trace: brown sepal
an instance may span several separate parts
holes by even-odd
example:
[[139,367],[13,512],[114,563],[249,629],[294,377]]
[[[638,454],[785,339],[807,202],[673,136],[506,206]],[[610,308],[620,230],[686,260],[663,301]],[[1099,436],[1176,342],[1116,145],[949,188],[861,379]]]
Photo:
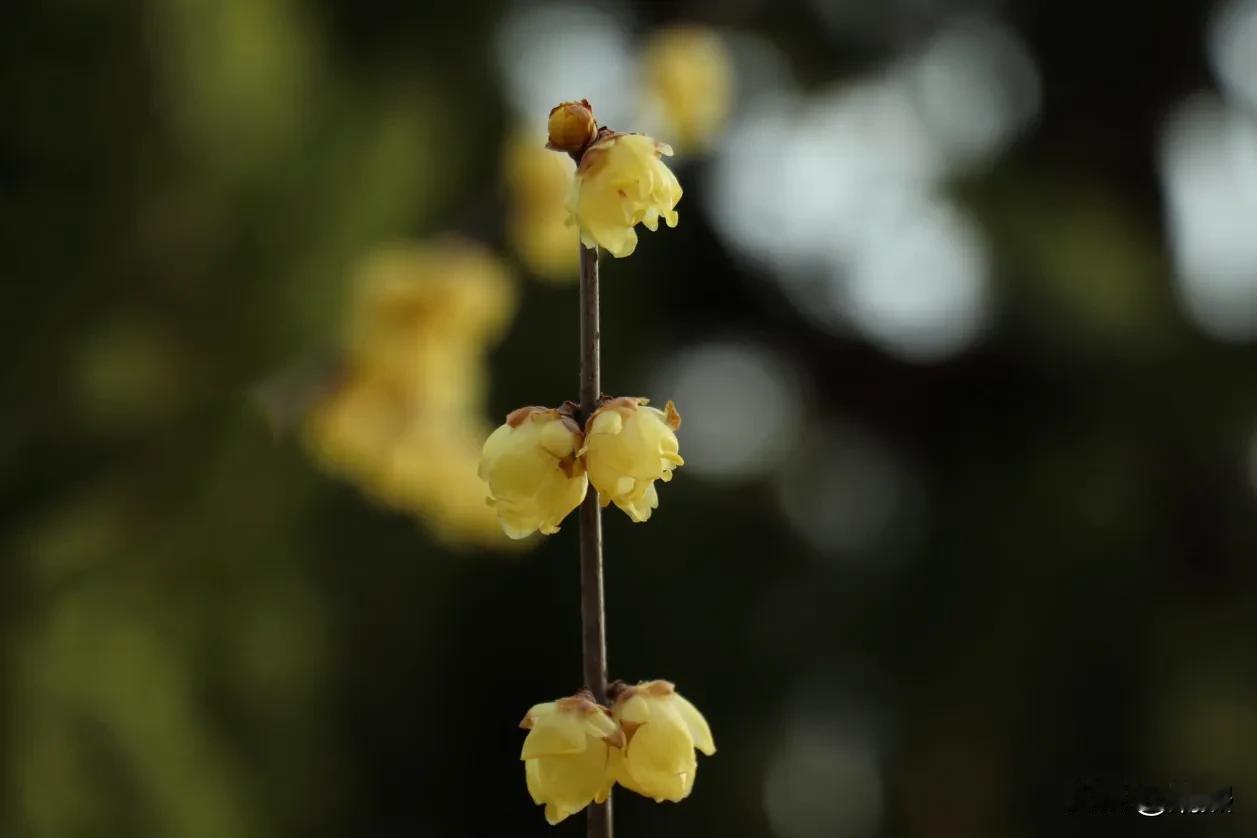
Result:
[[613,747],[623,749],[628,744],[628,735],[624,730],[622,725],[618,725],[614,735],[610,736],[604,736],[602,741]]
[[620,726],[623,732],[626,744],[630,743],[635,733],[644,724],[639,722],[621,721]]
[[[580,473],[578,469],[579,459],[572,454],[559,460],[558,465],[559,469],[563,472],[566,477],[571,478],[575,477]],[[563,420],[566,422],[572,420]]]
[[540,406],[525,406],[517,409],[509,413],[506,417],[505,423],[512,428],[517,428],[534,413],[547,411],[551,409]]
[[674,431],[680,430],[682,422],[682,417],[672,400],[668,400],[665,406],[665,412],[664,422]]
[[602,125],[591,142],[584,147],[579,154],[573,153],[572,157],[577,163],[578,174],[586,173],[596,160],[596,156],[589,155],[590,151],[601,150],[597,147],[609,140],[625,135],[625,132],[617,132]]
[[608,684],[606,690],[607,700],[614,703],[623,692],[629,689],[629,685],[621,679],[616,679]]
[[595,700],[591,692],[585,689],[583,689],[570,696],[559,699],[555,702],[561,709],[578,709],[587,713],[591,712],[596,708],[600,707]]
[[585,418],[585,433],[588,434],[590,425],[595,416],[602,410],[607,409],[626,411],[636,410],[639,405],[646,403],[647,399],[636,397],[612,397],[602,393],[594,411]]
[[656,697],[668,696],[675,693],[675,685],[667,681],[658,679],[639,685],[649,694]]
[[584,435],[583,430],[579,421],[579,405],[567,399],[560,407],[554,410],[560,419],[568,429],[583,439]]

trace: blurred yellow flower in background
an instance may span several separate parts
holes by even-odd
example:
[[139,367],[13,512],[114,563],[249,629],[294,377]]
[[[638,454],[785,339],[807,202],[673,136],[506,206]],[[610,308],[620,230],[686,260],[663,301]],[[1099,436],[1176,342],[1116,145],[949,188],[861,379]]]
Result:
[[579,260],[577,245],[580,235],[567,221],[568,214],[564,203],[573,183],[575,166],[570,157],[548,150],[542,141],[523,133],[507,138],[503,151],[502,170],[507,194],[507,234],[512,247],[527,270],[540,279],[557,282],[572,281],[578,276]]
[[445,541],[501,547],[506,544],[476,473],[485,423],[486,354],[513,317],[516,305],[514,284],[503,265],[482,246],[452,237],[444,240],[387,247],[367,257],[356,272],[339,371],[324,395],[306,417],[304,431],[309,450],[325,469],[353,482],[378,501],[421,517]]
[[432,243],[397,245],[381,249],[364,260],[356,274],[345,342],[350,361],[356,366],[421,388],[429,413],[437,409],[479,407],[483,396],[483,352],[498,340],[513,317],[517,306],[513,283],[502,263],[481,245],[454,238]]
[[647,111],[650,116],[658,119],[682,152],[704,149],[725,125],[731,107],[734,85],[733,65],[726,44],[716,32],[697,25],[677,25],[658,30],[648,41],[643,51],[642,60]]
[[678,224],[678,215],[674,208],[682,196],[682,190],[675,176],[660,157],[673,154],[670,147],[645,135],[611,133],[594,143],[583,154],[566,204],[572,221],[578,226],[582,243],[589,248],[602,247],[619,259],[634,253],[638,239],[634,226],[640,222],[652,231],[657,230],[660,217],[672,228]]
[[613,502],[635,522],[645,522],[659,503],[654,481],[660,479],[669,483],[674,468],[684,464],[675,432],[680,426],[681,418],[672,401],[667,402],[663,411],[647,406],[647,399],[623,397],[607,401],[587,421],[585,446],[581,451],[591,481],[599,493],[599,500],[603,507]]
[[616,749],[610,755],[612,777],[622,786],[658,802],[669,801],[678,802],[688,796],[692,790],[697,770],[696,748],[711,757],[716,750],[709,726],[702,714],[667,681],[655,680],[627,688],[617,698],[612,708],[613,715],[625,733],[626,743],[623,749]]
[[552,825],[585,808],[591,802],[602,803],[607,799],[612,783],[609,773],[609,752],[623,747],[624,735],[618,723],[611,718],[606,709],[584,696],[579,695],[536,705],[528,711],[519,726],[529,730],[521,751],[528,791],[536,804],[545,806],[545,818]]
[[576,455],[584,439],[575,420],[557,410],[540,407],[525,407],[511,412],[504,424],[495,430],[484,443],[478,474],[489,485],[490,504],[496,509],[503,531],[509,537],[517,540],[538,531],[548,535],[557,532],[559,523],[585,498],[588,486],[584,466]]
[[448,543],[468,543],[501,548],[520,543],[504,538],[491,508],[487,506],[485,486],[476,473],[482,440],[488,431],[488,423],[469,415],[462,426],[456,426],[448,422],[417,423],[402,436],[393,450],[391,467],[380,474],[377,488],[383,501],[397,507],[416,511],[424,517],[433,533]]

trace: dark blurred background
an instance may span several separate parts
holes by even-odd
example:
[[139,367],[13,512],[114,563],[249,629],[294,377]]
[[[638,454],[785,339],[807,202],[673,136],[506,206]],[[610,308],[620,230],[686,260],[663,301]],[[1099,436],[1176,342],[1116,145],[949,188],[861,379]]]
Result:
[[[616,795],[619,836],[1033,836],[1129,834],[1142,819],[1065,815],[1079,782],[1236,789],[1233,815],[1161,817],[1160,835],[1243,834],[1257,784],[1257,611],[1253,567],[1257,540],[1257,3],[899,0],[588,5],[214,0],[11,0],[0,14],[0,236],[5,284],[0,432],[0,836],[447,836],[583,834],[583,817],[549,828],[525,791],[516,724],[531,704],[574,692],[580,679],[576,527],[511,551],[443,529],[431,496],[404,503],[327,466],[305,425],[330,396],[357,264],[382,247],[455,234],[497,256],[514,291],[502,337],[469,348],[486,388],[458,401],[477,434],[516,406],[576,397],[575,239],[528,225],[556,202],[510,148],[537,149],[550,105],[587,96],[603,122],[673,140],[684,194],[679,228],[646,234],[631,259],[603,261],[604,388],[679,403],[683,467],[647,526],[605,515],[611,676],[669,679],[708,715],[719,749],[681,805]],[[689,84],[710,115],[690,126],[674,106]]]

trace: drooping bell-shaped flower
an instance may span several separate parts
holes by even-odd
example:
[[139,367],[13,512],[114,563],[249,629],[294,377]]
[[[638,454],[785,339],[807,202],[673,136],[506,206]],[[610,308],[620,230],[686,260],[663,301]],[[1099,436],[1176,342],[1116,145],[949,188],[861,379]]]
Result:
[[697,770],[696,749],[709,756],[716,752],[711,730],[702,714],[667,681],[655,680],[627,688],[617,697],[611,712],[625,733],[625,747],[611,754],[611,772],[616,782],[628,789],[659,802],[668,801],[678,802],[688,796],[692,790]]
[[503,531],[512,539],[522,539],[537,531],[547,534],[557,533],[559,523],[584,500],[588,484],[584,467],[577,454],[583,440],[579,427],[571,417],[560,410],[541,407],[523,407],[509,414],[505,423],[494,431],[484,443],[479,470],[480,477],[488,483],[489,503],[496,509]]
[[635,522],[647,521],[658,504],[655,480],[670,482],[674,468],[683,464],[675,431],[680,427],[681,417],[670,400],[662,410],[648,406],[646,398],[621,397],[608,401],[595,411],[587,422],[584,446],[581,451],[589,478],[598,492],[600,502],[604,507],[612,502]]
[[582,242],[586,248],[602,247],[619,259],[634,252],[638,239],[635,227],[640,223],[652,231],[657,230],[660,218],[673,228],[679,221],[675,208],[682,195],[681,185],[660,157],[673,154],[669,146],[645,135],[605,132],[581,156],[567,204],[571,222],[578,226]]
[[519,726],[529,731],[522,748],[521,757],[525,764],[525,775],[528,792],[536,804],[545,806],[545,818],[552,825],[581,810],[592,802],[602,803],[606,800],[613,782],[609,766],[610,754],[624,745],[624,736],[618,723],[613,720],[607,710],[587,696],[578,695],[536,705],[529,710]]

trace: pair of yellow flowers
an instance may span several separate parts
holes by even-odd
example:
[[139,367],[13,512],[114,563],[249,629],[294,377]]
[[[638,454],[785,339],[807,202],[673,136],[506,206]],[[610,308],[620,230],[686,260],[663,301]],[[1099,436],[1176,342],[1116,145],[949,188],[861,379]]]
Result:
[[546,820],[553,825],[593,803],[605,802],[614,783],[657,801],[682,801],[692,790],[697,768],[695,749],[711,756],[716,750],[710,729],[702,714],[667,681],[656,680],[621,689],[609,710],[585,693],[533,706],[520,724],[529,731],[521,752],[528,790],[536,805],[544,805]]
[[573,153],[580,159],[567,201],[568,223],[578,226],[582,244],[589,249],[601,247],[619,259],[633,253],[639,241],[635,226],[640,223],[654,232],[661,219],[670,227],[677,227],[678,217],[675,207],[683,194],[677,178],[660,158],[674,154],[670,146],[645,135],[619,132],[598,128],[588,101],[562,103],[551,111],[548,127],[550,149]]
[[649,406],[644,398],[621,397],[608,400],[591,415],[582,429],[575,419],[571,404],[560,408],[524,407],[512,412],[484,443],[478,474],[489,485],[489,504],[495,508],[505,534],[517,540],[538,532],[554,534],[562,520],[581,503],[592,481],[603,507],[613,503],[636,522],[646,521],[658,504],[655,480],[670,481],[673,469],[683,464],[676,435],[682,418],[670,400],[662,411]]

